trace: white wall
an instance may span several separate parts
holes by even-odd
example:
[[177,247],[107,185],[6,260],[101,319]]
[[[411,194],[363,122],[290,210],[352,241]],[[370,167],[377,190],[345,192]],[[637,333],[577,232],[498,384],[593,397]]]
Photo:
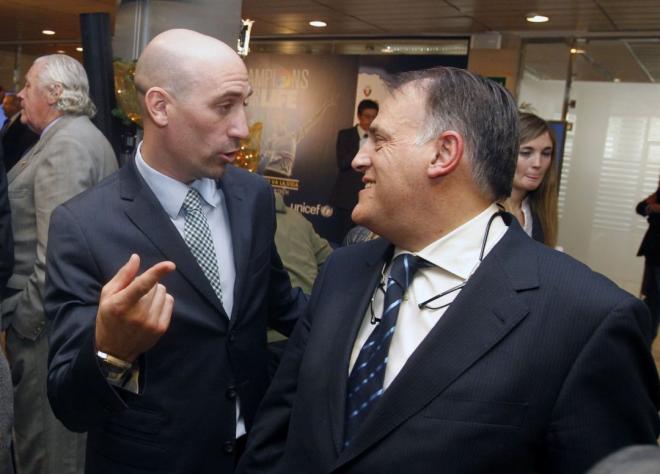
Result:
[[[560,218],[559,243],[566,252],[602,273],[633,294],[639,294],[644,259],[635,256],[646,227],[646,221],[635,213],[635,204],[656,189],[660,167],[660,85],[646,84],[592,82],[575,82],[570,95],[577,102],[569,117],[574,129],[568,134],[560,196]],[[530,102],[545,119],[556,119],[556,110],[561,110],[561,99],[556,104],[558,81],[540,81],[529,78],[522,82],[519,102]]]

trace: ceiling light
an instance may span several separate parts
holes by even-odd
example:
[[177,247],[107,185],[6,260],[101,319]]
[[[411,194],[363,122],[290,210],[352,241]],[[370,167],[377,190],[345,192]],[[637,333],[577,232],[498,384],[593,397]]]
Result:
[[584,54],[585,52],[586,51],[582,49],[572,48],[570,50],[571,55],[572,54]]
[[83,51],[83,47],[76,47],[76,51],[81,52]]
[[55,31],[51,30],[50,30],[44,29],[46,30],[42,30],[42,34],[47,35],[55,35]]
[[314,21],[310,21],[309,24],[310,25],[314,27],[320,28],[328,26],[326,25],[328,24],[324,21],[318,20],[312,20]]
[[526,20],[529,22],[536,23],[542,23],[547,22],[549,21],[549,17],[542,15],[541,15],[534,13],[530,13],[526,16]]
[[60,50],[62,49],[56,51],[58,52],[56,53],[61,54],[65,54],[65,50]]

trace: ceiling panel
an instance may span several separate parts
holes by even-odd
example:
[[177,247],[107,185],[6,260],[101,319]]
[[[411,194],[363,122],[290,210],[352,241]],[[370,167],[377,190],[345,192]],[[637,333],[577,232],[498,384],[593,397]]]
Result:
[[[637,32],[646,36],[655,31],[660,40],[660,0],[358,0],[243,0],[243,16],[256,20],[251,36],[257,40],[261,37],[354,37],[367,36],[382,37],[397,36],[416,37],[469,34],[490,31],[535,36],[591,32],[609,34]],[[80,37],[78,14],[85,12],[109,11],[113,22],[118,0],[0,0],[0,44],[0,48],[12,49],[16,46],[7,43],[19,41],[42,43],[23,46],[23,51],[39,55],[62,49],[71,55]],[[587,55],[575,60],[579,75],[607,75],[625,80],[641,80],[644,76],[660,80],[660,44],[622,42],[601,48],[590,41]],[[565,43],[562,51],[548,47],[539,60],[529,65],[540,76],[565,75]],[[525,21],[525,16],[533,11],[550,17],[549,23],[533,24]],[[319,29],[309,26],[308,21],[319,18],[329,23],[328,27]],[[53,29],[58,33],[49,40],[40,33],[45,28]],[[170,0],[184,3],[192,0]]]
[[[20,40],[35,41],[49,39],[54,41],[71,40],[78,40],[80,36],[79,13],[88,13],[107,12],[111,14],[111,23],[114,22],[114,14],[116,10],[116,0],[61,0],[53,1],[23,0],[0,0],[0,23],[2,27],[0,31],[0,41],[11,41]],[[56,31],[56,35],[52,38],[47,38],[40,32],[44,29],[50,29]]]

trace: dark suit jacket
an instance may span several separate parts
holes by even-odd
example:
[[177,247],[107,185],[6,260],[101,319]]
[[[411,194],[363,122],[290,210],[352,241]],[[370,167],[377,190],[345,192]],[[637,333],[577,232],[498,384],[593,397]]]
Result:
[[537,214],[532,210],[532,233],[531,237],[535,240],[541,243],[545,243],[544,232],[540,222]]
[[[636,205],[636,212],[641,215],[647,217],[647,219],[649,226],[642,241],[637,255],[646,257],[647,261],[653,265],[660,265],[660,213],[647,213],[646,208],[646,201],[642,201]],[[656,193],[656,201],[657,201],[660,188]]]
[[[261,177],[230,166],[221,182],[230,220],[236,268],[235,301],[230,320],[179,233],[132,162],[94,188],[59,207],[52,215],[49,239],[45,310],[52,323],[49,360],[48,395],[56,416],[71,430],[88,430],[87,472],[132,474],[148,472],[190,474],[231,472],[234,466],[235,400],[238,393],[247,428],[251,426],[254,414],[268,384],[267,371],[266,324],[289,334],[304,304],[302,292],[293,292],[274,245],[275,220],[273,191]],[[175,262],[178,268],[161,281],[175,300],[171,326],[157,344],[140,358],[140,396],[109,386],[100,371],[94,351],[94,323],[101,288],[128,259],[131,253],[139,253],[143,270],[166,258]]]
[[19,116],[5,129],[2,132],[2,145],[4,153],[4,160],[6,171],[10,170],[20,159],[26,152],[30,148],[37,142],[39,136],[22,123]]
[[338,133],[336,147],[336,156],[338,169],[338,173],[334,188],[330,200],[330,204],[345,210],[352,210],[357,203],[359,190],[363,188],[362,179],[362,174],[355,171],[351,165],[352,161],[359,149],[359,143],[360,139],[356,126],[350,128],[341,130]]
[[0,160],[0,303],[8,280],[12,273],[14,261],[14,252],[13,237],[11,223],[11,218],[10,205],[7,192],[8,184],[4,166]]
[[511,215],[507,215],[510,227],[379,400],[349,448],[342,450],[346,384],[351,351],[361,322],[392,247],[381,239],[336,250],[326,263],[313,291],[306,316],[295,330],[278,371],[259,412],[239,472],[260,473],[426,474],[432,472],[455,473],[581,473],[611,451],[630,443],[655,443],[658,432],[658,376],[649,350],[651,329],[648,312],[641,302],[585,266],[528,238]]

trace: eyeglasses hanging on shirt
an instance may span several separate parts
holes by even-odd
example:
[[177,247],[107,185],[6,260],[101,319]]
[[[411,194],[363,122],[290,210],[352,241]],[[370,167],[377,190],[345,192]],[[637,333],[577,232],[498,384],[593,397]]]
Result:
[[[474,266],[469,273],[466,279],[461,283],[430,298],[418,304],[418,309],[428,309],[434,311],[442,309],[450,305],[454,300],[444,304],[434,305],[430,304],[446,296],[461,290],[466,285],[481,263],[484,257],[487,241],[492,223],[496,217],[505,215],[505,211],[502,208],[491,216],[487,224],[482,243],[478,262]],[[380,322],[380,318],[376,316],[373,309],[373,305],[377,292],[374,292],[369,305],[370,315],[370,321],[372,325]],[[381,271],[381,278],[376,290],[385,293],[385,265]]]

